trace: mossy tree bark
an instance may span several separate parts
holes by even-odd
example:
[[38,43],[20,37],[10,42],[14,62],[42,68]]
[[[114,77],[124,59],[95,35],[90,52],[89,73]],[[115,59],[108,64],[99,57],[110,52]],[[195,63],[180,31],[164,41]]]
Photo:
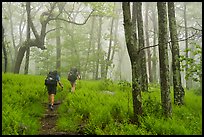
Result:
[[[142,11],[142,2],[136,2],[136,14],[137,18],[138,34],[139,48],[142,49],[140,48],[144,48],[144,37],[143,26]],[[147,76],[146,63],[146,59],[145,50],[141,50],[139,54],[139,58],[141,58],[139,62],[141,71],[140,70],[141,74],[141,90],[146,92],[147,90],[148,92],[148,85]]]
[[[139,50],[138,40],[137,33],[137,14],[136,16],[137,10],[137,2],[133,2],[132,9],[132,29],[133,43],[135,47],[134,47],[136,52],[137,51]],[[139,82],[138,85],[139,83],[138,87],[139,85],[141,90],[141,83],[140,85],[141,81],[141,75],[142,77],[141,73],[141,69],[138,68],[140,67],[136,67],[133,69],[137,69],[137,71],[133,71],[132,69],[132,74],[137,76]],[[140,66],[138,65],[141,60],[142,59],[138,57],[137,60],[137,65]],[[138,73],[136,74],[133,73]]]
[[126,46],[127,44],[128,53],[130,57],[131,64],[132,70],[132,87],[133,105],[134,117],[133,122],[139,124],[139,115],[142,115],[142,102],[141,91],[139,83],[138,74],[139,73],[138,68],[139,70],[138,64],[138,60],[139,56],[137,50],[137,45],[134,44],[133,34],[132,30],[133,30],[131,19],[130,7],[130,3],[128,2],[123,2],[122,5],[124,21],[124,28],[125,32]]
[[170,32],[172,52],[172,61],[173,79],[174,97],[174,104],[179,105],[183,105],[184,103],[184,99],[183,101],[184,95],[184,90],[181,83],[180,65],[179,56],[180,56],[179,49],[178,39],[177,32],[176,24],[175,13],[174,2],[168,2],[168,12],[169,24]]
[[172,113],[172,107],[170,95],[170,91],[169,74],[168,57],[168,50],[167,45],[168,47],[167,34],[167,17],[166,6],[166,2],[157,2],[158,15],[159,31],[159,40],[158,38],[159,44],[159,54],[160,72],[160,77],[161,101],[164,114],[167,117],[171,117]]

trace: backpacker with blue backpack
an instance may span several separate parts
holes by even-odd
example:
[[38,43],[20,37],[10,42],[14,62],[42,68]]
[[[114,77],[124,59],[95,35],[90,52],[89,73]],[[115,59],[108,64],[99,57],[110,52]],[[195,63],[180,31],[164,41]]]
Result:
[[45,85],[47,86],[52,85],[56,85],[57,87],[57,74],[51,71],[50,71],[47,76],[45,80]]

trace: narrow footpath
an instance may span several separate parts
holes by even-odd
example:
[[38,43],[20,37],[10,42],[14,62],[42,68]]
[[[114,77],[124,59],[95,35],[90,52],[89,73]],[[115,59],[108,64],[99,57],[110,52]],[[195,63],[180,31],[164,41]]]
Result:
[[56,127],[56,123],[58,116],[57,110],[61,103],[61,101],[56,101],[54,104],[54,110],[52,111],[48,108],[48,104],[46,103],[43,104],[43,106],[44,106],[46,110],[44,115],[41,119],[40,121],[41,123],[41,128],[39,132],[39,135],[76,135],[76,133],[70,133],[57,131]]

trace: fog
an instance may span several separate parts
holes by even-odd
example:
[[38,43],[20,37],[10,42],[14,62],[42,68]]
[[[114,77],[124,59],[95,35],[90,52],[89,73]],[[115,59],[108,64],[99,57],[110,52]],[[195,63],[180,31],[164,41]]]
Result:
[[[61,74],[62,77],[66,77],[68,69],[76,65],[85,79],[98,79],[102,78],[105,70],[104,67],[108,66],[107,74],[107,78],[114,80],[125,80],[131,82],[132,78],[131,64],[129,55],[127,49],[125,38],[123,16],[121,2],[94,2],[90,3],[86,2],[57,2],[54,8],[54,3],[46,2],[31,2],[31,8],[30,13],[32,22],[39,36],[42,32],[42,21],[50,18],[45,29],[50,32],[46,34],[44,41],[44,45],[46,49],[43,50],[35,46],[30,47],[29,63],[28,74],[37,75],[46,75],[49,70],[57,69]],[[27,19],[26,2],[2,2],[2,23],[4,30],[4,37],[7,53],[8,62],[7,71],[10,72],[14,72],[16,60],[21,46],[23,46],[23,42],[27,40]],[[186,41],[185,26],[185,22],[187,22],[187,33],[189,38],[188,41],[188,47],[195,51],[195,48],[192,43],[197,43],[197,45],[202,46],[202,2],[175,2],[175,9],[180,52],[181,55],[185,55]],[[143,24],[145,24],[145,14],[147,12],[145,7],[147,3],[149,4],[148,9],[148,25],[149,45],[145,41],[145,46],[151,46],[154,45],[154,35],[158,32],[154,32],[154,28],[153,21],[158,19],[156,2],[143,2],[142,4]],[[151,58],[153,58],[153,52],[156,52],[157,64],[155,73],[157,74],[156,82],[159,82],[158,46],[155,51],[149,47]],[[26,59],[25,54],[21,63],[19,73],[24,74],[25,64]],[[189,56],[196,59],[199,63],[199,57],[194,55],[193,52],[189,52]],[[36,37],[32,29],[30,29],[30,35],[31,39],[35,39]],[[182,71],[182,82],[185,86],[185,71]],[[147,72],[148,78],[150,74],[148,70],[148,60],[146,59]],[[171,66],[171,52],[169,48],[169,60]],[[2,56],[2,67],[4,71],[4,56]],[[51,14],[45,14],[52,10],[53,10]],[[146,57],[147,59],[147,49],[145,49]],[[158,44],[158,36],[157,36],[156,44]],[[56,60],[58,56],[61,60]],[[58,40],[59,45],[57,45],[57,38]],[[184,15],[187,17],[185,21]],[[59,26],[55,24],[59,22]],[[57,62],[61,65],[57,66]],[[151,63],[153,65],[152,59]]]

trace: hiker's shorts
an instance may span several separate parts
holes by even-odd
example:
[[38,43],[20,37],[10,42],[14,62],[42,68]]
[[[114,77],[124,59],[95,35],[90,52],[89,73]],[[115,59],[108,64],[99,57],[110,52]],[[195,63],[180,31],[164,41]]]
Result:
[[47,88],[49,96],[51,94],[56,94],[56,86],[54,85],[48,85]]

